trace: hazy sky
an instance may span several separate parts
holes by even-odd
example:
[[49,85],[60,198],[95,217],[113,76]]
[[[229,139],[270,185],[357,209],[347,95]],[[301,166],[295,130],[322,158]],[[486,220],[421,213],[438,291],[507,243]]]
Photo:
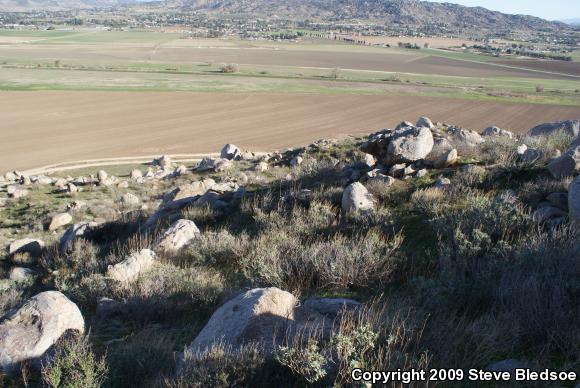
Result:
[[428,0],[431,1],[456,3],[468,6],[481,6],[490,9],[512,14],[524,14],[537,16],[550,20],[556,20],[572,18],[580,18],[580,0],[449,0],[445,1],[441,0]]

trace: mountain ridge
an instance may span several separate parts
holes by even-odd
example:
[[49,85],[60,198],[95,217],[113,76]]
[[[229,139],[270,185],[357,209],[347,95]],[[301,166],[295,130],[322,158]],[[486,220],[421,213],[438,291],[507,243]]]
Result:
[[[366,21],[383,24],[390,26],[415,29],[422,33],[433,31],[454,33],[458,31],[479,31],[498,36],[502,32],[515,31],[532,34],[544,31],[551,32],[580,30],[580,28],[558,21],[549,21],[534,16],[522,15],[512,15],[486,9],[482,7],[468,7],[451,3],[441,3],[416,0],[163,0],[149,3],[151,7],[158,7],[162,9],[175,9],[186,12],[192,11],[221,16],[323,21],[331,22],[344,21]],[[133,0],[0,0],[0,11],[14,10],[19,11],[42,9],[50,10],[83,9],[141,5],[148,2]]]

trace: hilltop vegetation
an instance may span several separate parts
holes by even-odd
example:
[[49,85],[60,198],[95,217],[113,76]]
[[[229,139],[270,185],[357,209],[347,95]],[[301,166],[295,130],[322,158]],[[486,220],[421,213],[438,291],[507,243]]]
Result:
[[[103,170],[77,177],[5,174],[0,202],[0,238],[7,247],[0,283],[0,340],[3,385],[96,386],[313,386],[348,385],[353,365],[368,370],[425,369],[429,367],[507,369],[523,366],[569,371],[579,370],[580,348],[577,326],[580,291],[577,280],[580,210],[580,120],[541,125],[520,137],[494,126],[480,133],[422,118],[414,125],[405,121],[394,130],[383,130],[361,139],[323,140],[305,147],[267,154],[252,154],[230,144],[224,147],[219,158],[206,158],[192,166],[177,165],[168,157],[161,157],[150,164],[112,177]],[[63,335],[70,328],[77,335]]]

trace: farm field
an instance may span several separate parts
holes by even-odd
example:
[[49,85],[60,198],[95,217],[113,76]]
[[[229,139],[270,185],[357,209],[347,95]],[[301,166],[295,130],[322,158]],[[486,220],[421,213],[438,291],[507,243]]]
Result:
[[[228,39],[183,39],[180,33],[129,31],[4,31],[0,32],[0,128],[5,140],[0,146],[0,169],[26,169],[54,163],[100,158],[162,154],[215,152],[225,143],[232,142],[257,151],[265,151],[304,144],[323,137],[366,133],[423,115],[479,130],[488,125],[498,125],[521,132],[540,122],[580,117],[580,74],[575,63],[550,68],[540,62],[505,60],[493,63],[493,58],[474,54],[432,49],[411,50],[363,46],[318,39],[307,39],[297,42],[251,41]],[[235,63],[238,70],[230,74],[221,73],[221,65]]]
[[184,154],[217,152],[224,143],[231,142],[254,151],[265,151],[303,145],[321,138],[363,134],[394,125],[403,119],[415,121],[420,115],[427,115],[438,121],[452,123],[479,130],[488,125],[498,125],[521,133],[543,121],[575,118],[580,116],[580,107],[525,104],[512,104],[414,96],[322,95],[278,94],[210,93],[44,92],[26,93],[20,92],[1,92],[0,97],[0,131],[3,135],[3,141],[0,145],[0,171],[12,168],[27,169],[54,163],[91,159],[161,154]]

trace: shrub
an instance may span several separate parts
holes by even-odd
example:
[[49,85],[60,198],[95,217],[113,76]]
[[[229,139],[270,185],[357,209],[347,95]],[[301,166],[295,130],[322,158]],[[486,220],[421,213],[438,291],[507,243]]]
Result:
[[72,335],[63,337],[55,346],[54,353],[43,366],[41,371],[43,383],[51,387],[72,387],[97,388],[102,386],[106,378],[108,370],[104,358],[98,358],[93,352],[87,336],[76,336]]
[[2,279],[4,280],[0,280],[0,318],[23,302],[24,298],[24,290],[20,287],[12,283],[12,281]]
[[239,67],[237,64],[233,63],[228,63],[230,64],[220,64],[219,67],[220,72],[225,73],[236,73],[239,71]]
[[308,337],[306,346],[293,347],[283,346],[279,346],[276,352],[276,360],[281,364],[289,368],[295,374],[303,378],[309,383],[313,383],[318,381],[325,377],[327,373],[324,368],[327,361],[325,356],[321,353],[317,341],[314,337]]
[[322,382],[324,386],[348,386],[351,382],[350,373],[353,368],[360,368],[364,370],[393,370],[409,368],[427,368],[428,358],[418,350],[422,332],[422,326],[413,321],[410,313],[403,313],[394,306],[387,308],[383,302],[375,301],[357,311],[344,311],[336,320],[330,332],[326,332],[321,328],[308,331],[300,330],[287,338],[286,343],[276,349],[276,358],[278,362],[308,382]]
[[286,290],[291,290],[296,292],[321,289],[334,290],[345,290],[350,287],[365,288],[388,282],[396,264],[396,253],[401,242],[400,236],[389,239],[374,232],[361,236],[348,237],[337,235],[330,238],[300,239],[299,237],[276,232],[262,235],[256,242],[251,255],[243,258],[241,265],[245,276],[254,283],[273,285]]
[[433,216],[440,214],[445,207],[447,196],[446,191],[442,189],[433,187],[421,189],[414,192],[411,196],[410,202],[414,210],[421,212],[425,212]]
[[164,376],[172,375],[175,371],[176,361],[176,353],[183,349],[183,337],[187,338],[187,334],[193,330],[191,327],[178,330],[174,327],[170,329],[156,325],[151,325],[138,332],[134,332],[134,328],[120,341],[112,341],[108,346],[107,360],[109,365],[109,375],[108,384],[113,387],[152,387],[163,386],[162,381]]
[[246,345],[237,350],[221,344],[216,344],[200,354],[186,351],[176,378],[167,382],[168,386],[177,388],[194,387],[216,387],[253,386],[252,382],[262,373],[266,365],[266,360],[262,354],[260,347],[256,345]]

